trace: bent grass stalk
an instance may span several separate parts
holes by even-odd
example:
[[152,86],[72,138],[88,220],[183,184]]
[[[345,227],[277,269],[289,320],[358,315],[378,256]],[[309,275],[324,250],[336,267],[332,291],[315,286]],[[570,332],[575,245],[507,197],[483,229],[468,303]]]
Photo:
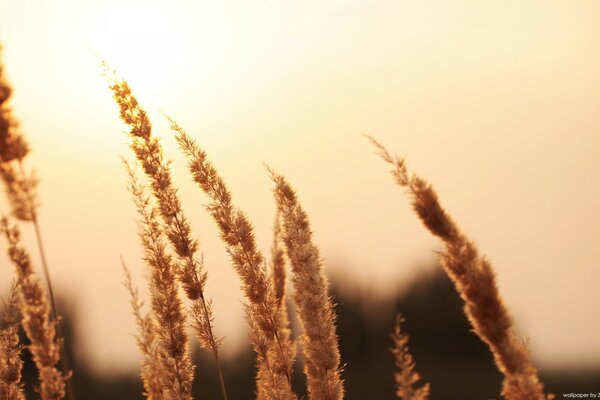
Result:
[[514,332],[513,322],[497,288],[494,272],[489,261],[480,255],[474,243],[470,241],[439,203],[438,197],[431,185],[416,175],[409,176],[404,160],[393,156],[375,139],[368,137],[375,146],[383,160],[393,166],[392,174],[399,185],[407,189],[414,210],[428,230],[443,241],[445,248],[440,255],[443,268],[454,284],[457,291],[465,303],[464,310],[475,332],[488,346],[493,355],[495,363],[504,376],[502,395],[509,400],[544,400],[554,396],[544,394],[544,388],[538,376],[538,372],[526,347]]

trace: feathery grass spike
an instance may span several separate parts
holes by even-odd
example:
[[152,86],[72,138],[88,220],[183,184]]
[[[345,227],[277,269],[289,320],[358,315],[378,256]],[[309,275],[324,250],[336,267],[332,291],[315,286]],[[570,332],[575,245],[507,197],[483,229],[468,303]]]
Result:
[[278,306],[278,302],[272,281],[268,279],[263,255],[257,248],[252,226],[245,214],[233,206],[230,192],[216,169],[208,159],[206,154],[186,132],[174,121],[170,119],[172,128],[176,133],[176,138],[188,161],[189,170],[194,180],[211,199],[208,210],[220,229],[221,237],[225,243],[233,264],[241,279],[242,288],[247,299],[246,310],[249,323],[251,327],[251,339],[259,361],[259,369],[266,371],[267,379],[259,379],[259,383],[265,382],[268,388],[259,388],[258,393],[267,392],[272,399],[295,399],[291,384],[291,371],[293,359],[293,351],[288,342],[278,335],[283,323]]
[[502,395],[509,400],[543,400],[552,397],[544,394],[544,389],[528,350],[519,338],[515,335],[512,320],[506,307],[500,296],[496,283],[494,272],[489,261],[480,255],[474,243],[468,239],[440,204],[436,193],[430,184],[416,175],[409,176],[404,160],[391,155],[379,142],[369,136],[371,141],[377,148],[382,159],[393,166],[392,173],[398,184],[408,190],[414,210],[428,230],[443,241],[445,248],[440,256],[443,268],[453,282],[458,292],[465,303],[464,310],[475,332],[490,348],[497,366],[504,376]]
[[344,397],[343,382],[341,378],[340,357],[335,326],[336,317],[332,302],[328,294],[328,281],[324,274],[319,249],[313,242],[309,219],[299,202],[295,192],[283,176],[270,171],[275,187],[274,191],[277,204],[282,217],[284,230],[283,239],[285,243],[293,274],[292,279],[295,289],[295,301],[304,333],[303,337],[305,362],[305,371],[310,398],[316,400],[338,400]]
[[164,365],[159,362],[161,357],[159,343],[158,332],[157,334],[158,327],[155,320],[150,312],[144,315],[142,313],[143,304],[139,297],[137,289],[133,286],[131,274],[122,258],[121,263],[125,278],[123,284],[127,290],[130,296],[130,303],[138,331],[136,338],[137,346],[142,354],[141,369],[141,376],[144,387],[144,394],[148,400],[156,400],[163,399],[168,390],[164,385],[164,377],[169,374],[163,370]]
[[395,359],[395,363],[397,370],[394,375],[396,384],[396,396],[402,400],[427,400],[430,393],[430,385],[427,383],[418,388],[414,386],[421,378],[419,374],[415,371],[415,363],[408,347],[409,336],[401,330],[401,325],[404,320],[399,314],[396,319],[394,330],[391,336],[394,342],[394,346],[391,351]]
[[[282,240],[282,230],[280,212],[277,210],[273,231],[273,241],[271,251],[271,275],[276,297],[278,310],[280,314],[280,326],[278,330],[278,334],[281,341],[285,343],[284,346],[292,349],[291,361],[295,358],[295,344],[292,337],[291,327],[286,305],[286,281],[287,277],[285,252]],[[268,376],[262,364],[260,364],[257,373],[257,400],[267,399],[268,384],[266,380]]]

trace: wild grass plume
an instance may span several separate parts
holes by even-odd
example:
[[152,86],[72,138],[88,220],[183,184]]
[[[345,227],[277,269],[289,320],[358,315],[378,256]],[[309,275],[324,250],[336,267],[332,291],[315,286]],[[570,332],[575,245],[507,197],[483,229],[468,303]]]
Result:
[[20,299],[20,308],[22,315],[22,325],[31,343],[29,349],[39,373],[40,385],[39,392],[42,400],[59,400],[65,396],[65,384],[69,376],[65,376],[58,370],[57,365],[60,361],[60,349],[62,344],[56,337],[56,321],[51,318],[51,308],[48,296],[35,273],[28,253],[20,242],[20,232],[17,226],[10,223],[7,218],[3,217],[0,222],[0,231],[5,237],[8,244],[8,254],[16,269],[18,280]]
[[415,363],[413,357],[408,348],[409,336],[401,330],[401,326],[404,321],[402,316],[398,314],[392,335],[394,346],[391,350],[394,357],[397,370],[394,375],[396,384],[396,396],[402,400],[428,400],[430,392],[430,385],[426,383],[417,388],[414,384],[418,383],[421,377],[415,369]]
[[295,289],[295,301],[303,330],[302,338],[305,358],[305,370],[309,395],[312,399],[339,400],[344,398],[344,389],[341,377],[340,356],[335,328],[336,315],[328,291],[328,281],[324,274],[319,248],[314,244],[308,216],[301,206],[295,192],[284,177],[271,171],[272,178],[275,184],[275,198],[283,223],[283,238],[293,273],[292,279]]
[[246,306],[247,318],[251,328],[251,341],[257,354],[260,367],[268,375],[268,379],[260,379],[259,383],[266,386],[257,388],[259,393],[267,393],[272,399],[295,399],[291,384],[291,372],[294,352],[285,338],[280,337],[279,332],[285,327],[273,283],[267,275],[265,258],[257,248],[252,226],[245,214],[233,206],[230,192],[216,169],[208,159],[206,154],[197,144],[175,121],[171,120],[171,127],[176,133],[176,138],[188,161],[188,167],[193,179],[210,198],[212,202],[206,207],[220,229],[222,239],[225,243],[235,269],[240,277],[243,291],[247,300]]
[[480,255],[474,243],[470,241],[439,203],[437,193],[426,181],[415,175],[410,176],[404,160],[393,156],[376,140],[370,138],[384,161],[392,165],[392,174],[399,185],[407,189],[414,210],[428,230],[443,241],[445,248],[440,255],[442,266],[453,282],[458,292],[465,303],[464,310],[475,332],[490,348],[497,366],[504,376],[502,395],[509,400],[544,400],[549,397],[544,393],[544,389],[527,348],[514,332],[513,322],[497,288],[494,272],[488,260]]

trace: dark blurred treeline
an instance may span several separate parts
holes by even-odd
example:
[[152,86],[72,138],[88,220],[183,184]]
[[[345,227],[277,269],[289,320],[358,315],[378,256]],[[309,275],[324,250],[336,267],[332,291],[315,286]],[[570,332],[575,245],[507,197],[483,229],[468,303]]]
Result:
[[[394,363],[389,351],[391,344],[390,334],[397,313],[402,313],[406,320],[403,327],[410,336],[410,347],[423,380],[430,383],[432,390],[431,399],[500,399],[501,375],[497,372],[488,349],[473,333],[462,311],[462,303],[447,277],[437,268],[418,276],[392,299],[376,299],[364,291],[347,289],[332,281],[332,293],[337,306],[339,335],[347,394],[346,399],[395,399],[393,377]],[[71,356],[70,364],[75,372],[72,379],[77,400],[116,399],[142,399],[142,386],[137,374],[109,378],[96,375],[88,366],[79,363]],[[224,373],[230,399],[254,399],[254,378],[255,370],[253,353],[249,347],[234,360],[223,363]],[[541,371],[542,378],[548,390],[556,394],[559,400],[562,393],[577,392],[598,392],[600,388],[600,369],[593,371]],[[221,399],[211,355],[204,353],[195,355],[197,370],[194,390],[196,399]],[[73,314],[64,311],[70,309],[63,306],[63,328],[69,353],[74,354],[76,341]],[[25,351],[26,364],[24,372],[28,400],[37,398],[34,391],[36,371]],[[306,398],[302,366],[296,365],[294,383],[300,398]]]

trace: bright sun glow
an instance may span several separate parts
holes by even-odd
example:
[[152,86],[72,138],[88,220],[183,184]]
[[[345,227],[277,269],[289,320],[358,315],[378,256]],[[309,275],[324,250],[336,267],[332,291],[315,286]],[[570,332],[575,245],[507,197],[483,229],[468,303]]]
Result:
[[167,3],[146,3],[138,7],[127,5],[116,8],[109,1],[90,10],[85,23],[90,25],[82,27],[82,39],[87,47],[101,58],[105,60],[134,86],[140,97],[156,98],[184,75],[185,66],[189,64],[190,56],[193,52],[189,45],[190,36],[186,29],[185,15],[173,13]]

